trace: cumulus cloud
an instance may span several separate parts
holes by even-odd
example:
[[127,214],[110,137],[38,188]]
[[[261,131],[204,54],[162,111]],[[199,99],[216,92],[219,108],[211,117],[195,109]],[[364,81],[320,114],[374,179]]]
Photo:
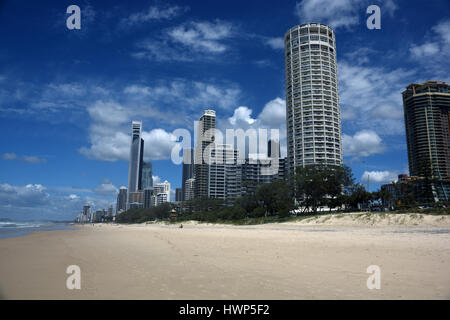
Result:
[[364,171],[364,172],[361,178],[361,181],[367,181],[375,183],[389,183],[397,181],[397,179],[398,173],[394,171]]
[[50,196],[47,192],[45,187],[40,184],[29,184],[22,187],[20,186],[14,186],[7,184],[0,184],[0,201],[2,205],[6,205],[22,207],[31,207],[48,204],[48,200]]
[[225,120],[219,118],[217,126],[223,133],[225,138],[226,129],[242,129],[244,132],[249,129],[268,129],[268,138],[270,138],[270,129],[279,129],[279,136],[281,149],[281,153],[283,157],[286,155],[286,135],[285,106],[285,100],[278,97],[265,104],[262,110],[256,118],[251,117],[253,110],[245,106],[241,106],[235,109],[232,117],[230,117]]
[[343,152],[344,156],[366,157],[371,155],[380,153],[384,152],[385,148],[382,143],[382,139],[379,137],[377,133],[371,130],[362,130],[357,132],[352,136],[345,134],[342,135],[343,145]]
[[252,110],[247,107],[243,106],[240,106],[234,110],[234,112],[233,116],[229,118],[229,122],[233,125],[235,125],[241,122],[243,122],[246,124],[253,124],[256,120],[251,117],[252,111]]
[[[88,107],[88,112],[91,117],[92,121],[89,131],[89,136],[90,146],[80,148],[79,152],[89,158],[106,161],[128,160],[129,156],[131,139],[130,134],[130,127],[136,110],[132,110],[121,105],[113,101],[109,102],[98,101]],[[144,142],[144,158],[154,160],[166,159],[170,157],[170,152],[175,142],[173,135],[162,129],[154,129],[150,131],[143,130],[142,135]]]
[[278,97],[265,104],[264,108],[259,115],[258,118],[261,122],[263,126],[269,127],[280,128],[285,127],[286,121],[286,103],[284,99]]

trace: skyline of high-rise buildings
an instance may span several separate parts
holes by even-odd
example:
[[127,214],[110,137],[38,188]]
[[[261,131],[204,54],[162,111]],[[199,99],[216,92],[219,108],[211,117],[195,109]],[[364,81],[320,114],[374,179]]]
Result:
[[[341,120],[337,76],[336,40],[334,30],[327,25],[319,23],[304,23],[291,28],[284,34],[285,58],[287,158],[280,158],[280,142],[269,139],[266,158],[278,161],[276,171],[268,175],[267,170],[271,163],[265,164],[258,159],[254,161],[252,154],[248,154],[248,145],[245,146],[245,155],[240,155],[235,145],[222,144],[215,140],[216,120],[216,111],[210,109],[204,110],[194,129],[196,140],[194,148],[184,149],[181,182],[181,188],[176,188],[176,201],[186,201],[195,198],[209,197],[226,200],[233,200],[254,190],[259,185],[287,178],[288,174],[292,174],[295,167],[318,164],[335,165],[343,165]],[[450,124],[448,110],[450,98],[448,85],[441,82],[429,81],[422,84],[410,84],[403,93],[406,134],[407,139],[409,164],[411,175],[424,176],[423,167],[417,164],[426,161],[433,176],[443,179],[449,177],[450,151]],[[143,161],[144,142],[141,136],[142,130],[142,122],[133,120],[130,153],[129,181],[128,198],[137,199],[138,206],[147,207],[171,201],[170,183],[166,181],[153,186],[152,165]]]

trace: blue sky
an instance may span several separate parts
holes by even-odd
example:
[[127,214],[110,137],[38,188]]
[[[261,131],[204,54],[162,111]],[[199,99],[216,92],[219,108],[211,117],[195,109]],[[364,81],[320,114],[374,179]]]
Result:
[[[450,4],[447,0],[417,1],[314,0],[292,1],[133,1],[7,1],[0,1],[0,133],[3,138],[0,143],[0,217],[19,219],[73,219],[85,202],[102,209],[115,202],[115,193],[120,186],[127,185],[130,120],[143,120],[146,159],[152,161],[155,180],[169,180],[173,189],[180,186],[181,168],[170,161],[172,131],[177,128],[193,129],[193,121],[200,117],[204,109],[216,109],[219,128],[253,127],[280,128],[285,147],[285,111],[283,35],[291,26],[307,22],[329,23],[336,31],[339,86],[343,134],[344,162],[352,168],[356,179],[365,181],[370,172],[371,190],[407,171],[407,155],[401,93],[407,84],[429,80],[449,81],[450,35]],[[66,29],[66,7],[76,3],[81,9],[81,30]],[[368,30],[366,9],[371,3],[381,7],[381,30]]]

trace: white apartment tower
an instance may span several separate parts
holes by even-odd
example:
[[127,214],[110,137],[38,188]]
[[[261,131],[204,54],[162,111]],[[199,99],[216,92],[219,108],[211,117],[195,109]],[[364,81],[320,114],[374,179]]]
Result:
[[335,36],[332,28],[326,25],[318,23],[306,23],[294,27],[288,30],[285,35],[286,107],[287,133],[287,168],[291,173],[294,167],[316,164],[342,165],[341,123],[338,90]]

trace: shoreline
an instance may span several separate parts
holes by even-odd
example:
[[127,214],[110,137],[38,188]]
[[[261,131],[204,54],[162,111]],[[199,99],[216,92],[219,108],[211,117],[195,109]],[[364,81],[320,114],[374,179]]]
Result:
[[[154,223],[129,225],[113,224],[101,224],[78,226],[71,230],[34,232],[24,237],[0,239],[0,298],[6,299],[222,299],[450,299],[450,229],[447,225],[438,227],[424,223],[416,225],[346,225],[341,218],[320,223],[277,223],[240,226],[183,222],[184,228],[180,229],[177,224]],[[365,284],[369,275],[366,270],[369,265],[378,265],[381,270],[381,290],[368,290]],[[70,265],[79,265],[81,272],[81,290],[68,290],[66,268]]]

